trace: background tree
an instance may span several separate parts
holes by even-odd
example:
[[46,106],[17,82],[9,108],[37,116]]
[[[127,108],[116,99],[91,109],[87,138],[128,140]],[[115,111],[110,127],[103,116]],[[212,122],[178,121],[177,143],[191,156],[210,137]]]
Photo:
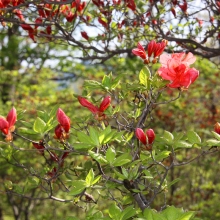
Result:
[[[36,116],[46,121],[47,115],[58,102],[75,124],[71,130],[70,143],[74,143],[78,140],[77,131],[88,127],[87,122],[95,127],[96,122],[87,111],[83,112],[76,99],[72,97],[73,91],[66,89],[65,84],[59,84],[59,88],[55,82],[65,82],[61,79],[68,79],[81,76],[94,81],[86,81],[84,88],[83,95],[88,95],[98,106],[104,94],[109,91],[102,88],[108,86],[109,75],[105,77],[106,73],[113,72],[113,79],[117,77],[118,73],[122,73],[120,81],[124,87],[118,85],[117,89],[122,90],[119,97],[129,100],[120,102],[120,107],[128,115],[127,120],[138,120],[144,96],[136,90],[140,89],[137,77],[143,64],[132,56],[131,51],[139,40],[143,40],[145,46],[154,37],[169,39],[169,43],[166,51],[179,52],[187,49],[204,57],[216,57],[219,53],[217,40],[213,46],[210,39],[218,39],[218,21],[219,5],[218,1],[200,4],[198,8],[194,7],[196,1],[174,1],[166,2],[152,1],[148,2],[120,1],[92,1],[87,4],[77,1],[52,2],[48,1],[16,1],[1,2],[2,12],[1,17],[4,27],[2,31],[6,33],[2,39],[2,63],[1,82],[3,94],[1,115],[6,115],[12,103],[19,110],[29,110],[24,114],[20,114],[17,127],[24,127],[16,131],[18,135],[22,135],[30,140],[24,140],[19,136],[15,138],[11,147],[1,139],[3,165],[2,169],[4,186],[3,193],[7,188],[8,200],[14,211],[15,219],[30,218],[62,218],[72,214],[70,210],[78,213],[76,218],[93,218],[84,210],[95,203],[97,198],[100,211],[106,210],[102,203],[103,192],[107,193],[108,197],[117,202],[122,211],[130,203],[131,197],[125,195],[123,202],[121,197],[127,193],[132,185],[125,181],[125,186],[119,195],[112,190],[115,186],[110,184],[102,193],[94,194],[94,201],[89,192],[80,197],[67,196],[66,180],[72,181],[78,178],[84,181],[91,167],[97,172],[95,163],[98,159],[83,153],[71,152],[72,157],[66,156],[63,169],[53,170],[59,164],[51,151],[61,157],[65,150],[53,149],[58,144],[53,138],[53,130],[49,131],[50,137],[42,136],[39,131],[33,133],[33,126],[36,122]],[[219,90],[212,90],[216,80],[212,70],[216,66],[203,60],[197,66],[205,80],[211,80],[210,89],[205,83],[180,94],[184,97],[168,107],[163,108],[159,105],[149,118],[147,124],[162,129],[157,132],[163,133],[162,128],[171,131],[187,131],[202,119],[200,137],[206,138],[210,136],[204,129],[210,123],[209,129],[213,131],[213,125],[218,119],[218,103],[216,99]],[[171,186],[169,204],[175,204],[181,207],[186,203],[185,208],[189,207],[189,200],[194,204],[190,207],[194,210],[201,205],[203,209],[198,208],[203,219],[214,215],[218,218],[218,213],[212,204],[213,211],[207,210],[204,206],[217,200],[219,196],[213,196],[210,201],[210,192],[218,193],[218,188],[209,183],[210,169],[207,175],[195,165],[195,171],[200,170],[201,174],[198,178],[199,185],[196,189],[195,178],[189,178],[188,182],[191,187],[187,189],[181,185],[183,190],[179,193],[180,183]],[[31,142],[37,143],[42,137],[50,147],[43,157],[37,153],[33,160],[28,159],[37,151]],[[77,58],[83,61],[102,62],[101,66],[94,67],[74,62],[74,74],[72,63],[73,58]],[[74,208],[71,204],[67,207],[53,202],[49,204],[48,199],[56,200],[61,197],[74,202]],[[160,101],[168,101],[178,95],[178,91],[168,90],[167,94],[163,93]],[[170,182],[181,174],[185,177],[187,175],[177,167],[170,169]],[[115,174],[121,181],[128,178],[126,172],[130,171],[128,166],[123,169]],[[188,118],[196,108],[187,109],[192,100],[198,104],[197,111],[192,119]],[[154,200],[153,207],[159,210],[164,204],[160,198]],[[42,211],[38,217],[39,210],[48,205],[45,209],[50,211],[52,203],[54,208],[46,217]],[[119,105],[117,98],[118,94],[112,89],[111,94],[115,98],[113,107]],[[50,71],[43,67],[47,59],[55,72]],[[131,59],[117,58],[112,57],[124,53],[129,55]],[[21,61],[26,61],[27,68],[21,72]],[[178,159],[188,159],[187,149],[185,154],[180,154]],[[113,129],[122,121],[111,121]],[[103,79],[102,86],[94,82],[97,78]],[[200,150],[193,149],[190,153],[196,156]],[[117,207],[113,205],[110,213],[117,212]],[[95,211],[94,218],[102,215],[99,211]],[[205,88],[207,93],[204,97],[199,97]],[[166,157],[165,163],[169,164],[172,158]],[[151,173],[144,173],[148,179],[152,178]],[[56,198],[52,197],[54,192],[59,189]],[[200,12],[208,12],[200,19]],[[25,41],[21,41],[27,33],[28,37]],[[216,164],[216,159],[212,156],[212,163]],[[200,204],[198,200],[200,196],[204,199]],[[29,46],[27,42],[38,42]],[[125,117],[123,113],[115,118]],[[153,70],[157,70],[158,66],[153,65]],[[21,35],[20,40],[13,35]],[[58,61],[56,66],[51,59]],[[133,86],[128,82],[137,82]],[[77,112],[77,116],[73,114],[73,109]],[[59,175],[57,181],[53,175]],[[190,199],[186,196],[190,190]],[[8,83],[12,78],[15,83]],[[55,116],[55,109],[50,116]],[[105,156],[104,149],[100,156]],[[115,148],[121,145],[114,143]],[[53,187],[51,192],[47,186]],[[93,31],[95,36],[89,36]],[[80,119],[86,114],[87,118]],[[201,103],[208,103],[201,107]],[[87,31],[90,26],[92,31]],[[86,129],[86,134],[91,131]],[[89,177],[93,175],[91,170]],[[12,55],[11,51],[17,52]],[[198,88],[202,89],[200,94]],[[207,167],[204,160],[203,165]]]

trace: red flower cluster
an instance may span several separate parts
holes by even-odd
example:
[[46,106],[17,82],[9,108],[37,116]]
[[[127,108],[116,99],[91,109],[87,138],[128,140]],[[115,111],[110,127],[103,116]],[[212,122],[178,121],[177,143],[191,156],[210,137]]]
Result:
[[147,150],[152,150],[152,145],[154,141],[155,137],[155,133],[154,133],[153,129],[149,129],[146,131],[146,135],[144,132],[141,128],[137,128],[135,131],[136,137],[145,145]]
[[4,117],[0,116],[0,131],[2,131],[2,133],[6,135],[6,136],[5,140],[8,141],[12,141],[13,139],[12,133],[15,129],[15,126],[14,125],[17,119],[16,109],[13,107],[9,112],[6,118],[6,120]]
[[57,111],[57,119],[59,123],[56,127],[55,130],[55,138],[61,140],[63,140],[68,139],[69,135],[70,125],[70,120],[68,116],[64,113],[62,109],[59,108]]
[[163,52],[167,44],[167,41],[163,40],[161,43],[157,43],[153,40],[148,44],[147,49],[147,54],[143,46],[139,43],[138,44],[137,48],[133,49],[132,52],[134,54],[137,56],[141,57],[144,61],[144,63],[149,64],[147,63],[151,62],[150,57],[153,57],[152,63],[156,63],[158,58]]
[[190,68],[189,66],[193,63],[195,62],[196,58],[192,53],[185,54],[184,52],[182,53],[176,53],[171,55],[165,54],[164,54],[160,56],[160,62],[163,66],[159,68],[158,72],[159,74],[163,79],[171,81],[168,85],[169,87],[174,88],[178,88],[187,89],[190,85],[192,83],[197,79],[199,75],[199,71],[194,68]]
[[86,107],[88,109],[94,114],[96,119],[101,120],[105,119],[106,118],[106,114],[105,116],[104,112],[110,105],[111,101],[111,97],[109,96],[108,96],[104,98],[99,107],[95,106],[86,99],[82,97],[78,97],[78,100],[82,106]]

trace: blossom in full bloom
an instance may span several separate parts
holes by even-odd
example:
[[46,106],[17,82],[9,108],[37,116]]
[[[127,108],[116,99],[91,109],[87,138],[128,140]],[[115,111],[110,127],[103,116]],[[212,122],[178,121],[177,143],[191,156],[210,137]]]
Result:
[[196,58],[193,54],[189,52],[188,54],[184,53],[176,53],[171,55],[167,54],[162,54],[160,57],[160,62],[163,66],[159,68],[158,72],[161,77],[165,80],[169,80],[168,86],[171,88],[175,88],[188,89],[189,86],[197,79],[199,75],[199,71],[194,68],[190,68],[189,66],[195,62]]
[[141,143],[145,145],[147,150],[152,150],[152,145],[155,139],[155,134],[153,129],[148,129],[145,134],[144,132],[141,128],[137,128],[135,131],[135,134],[137,138],[141,141]]
[[12,141],[13,139],[12,133],[15,129],[15,126],[14,125],[17,119],[16,109],[13,107],[9,112],[6,118],[5,118],[1,116],[0,117],[0,131],[2,131],[2,133],[6,135],[6,136],[5,140],[8,141]]
[[102,101],[99,107],[95,106],[90,102],[86,99],[82,97],[79,96],[78,99],[79,103],[83,106],[90,110],[95,116],[96,119],[101,120],[106,118],[106,114],[105,116],[104,112],[110,105],[111,103],[111,97],[109,96],[105,97]]

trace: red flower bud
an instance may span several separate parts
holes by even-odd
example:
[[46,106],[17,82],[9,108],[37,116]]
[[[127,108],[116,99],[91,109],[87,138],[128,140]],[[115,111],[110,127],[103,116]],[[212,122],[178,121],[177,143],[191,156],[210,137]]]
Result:
[[142,129],[141,128],[137,128],[135,131],[136,136],[145,146],[147,144],[147,140],[146,135]]
[[146,132],[146,133],[148,140],[148,144],[152,144],[153,143],[155,138],[155,134],[153,130],[154,129],[148,129]]
[[89,38],[88,34],[84,31],[85,32],[81,32],[81,36],[87,40],[89,40]]
[[109,106],[111,102],[111,98],[112,97],[109,96],[105,97],[100,105],[99,110],[100,112],[104,112]]
[[70,120],[68,116],[64,113],[62,109],[59,108],[57,111],[57,119],[59,123],[63,128],[65,131],[66,132],[68,133],[70,128]]
[[220,123],[217,122],[214,127],[214,131],[219,134],[220,134]]

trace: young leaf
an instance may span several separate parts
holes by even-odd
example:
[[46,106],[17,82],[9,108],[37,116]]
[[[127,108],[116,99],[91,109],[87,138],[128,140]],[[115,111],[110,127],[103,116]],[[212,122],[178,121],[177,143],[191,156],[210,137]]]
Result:
[[93,181],[94,181],[94,174],[93,169],[90,169],[89,173],[87,174],[86,178],[85,182],[86,180],[87,187],[91,186]]
[[201,143],[201,139],[197,133],[193,131],[188,131],[187,134],[188,141],[193,144],[200,144]]
[[165,130],[163,135],[163,139],[169,144],[172,144],[174,139],[174,138],[173,134]]
[[112,164],[115,166],[121,166],[130,162],[132,159],[131,155],[128,153],[124,153],[126,154],[123,154],[115,159]]
[[95,146],[99,146],[99,135],[98,131],[94,128],[90,126],[89,128],[89,132],[90,138]]
[[109,163],[112,163],[114,161],[116,154],[115,150],[112,148],[110,146],[106,152],[106,158]]
[[146,87],[148,87],[148,80],[150,76],[150,71],[146,66],[140,71],[139,76],[139,78],[140,84]]
[[136,216],[136,211],[133,206],[129,206],[125,208],[121,214],[121,216],[120,220],[126,220],[131,219],[131,216],[132,218],[135,214]]
[[120,220],[121,211],[118,206],[115,204],[115,203],[111,205],[109,209],[109,216],[114,220]]
[[38,133],[43,133],[46,126],[46,123],[40,118],[38,116],[34,123],[33,128],[34,131]]
[[212,132],[213,136],[219,141],[220,141],[220,135],[217,133],[213,131]]
[[174,147],[175,149],[184,148],[191,148],[192,146],[192,144],[185,141],[180,141],[182,140],[178,141],[174,143]]
[[96,153],[92,151],[88,151],[89,154],[93,159],[102,164],[107,164],[108,163],[106,159],[100,154]]
[[80,180],[79,180],[72,181],[72,187],[69,193],[69,195],[73,195],[74,196],[80,194],[86,187],[87,186],[86,181]]
[[94,143],[91,139],[90,136],[89,136],[82,132],[77,132],[77,136],[80,142],[85,143],[90,145],[94,145]]
[[194,218],[194,212],[184,212],[182,209],[176,208],[172,206],[171,206],[167,208],[161,212],[161,216],[162,216],[167,220],[188,220],[192,219],[193,216]]

